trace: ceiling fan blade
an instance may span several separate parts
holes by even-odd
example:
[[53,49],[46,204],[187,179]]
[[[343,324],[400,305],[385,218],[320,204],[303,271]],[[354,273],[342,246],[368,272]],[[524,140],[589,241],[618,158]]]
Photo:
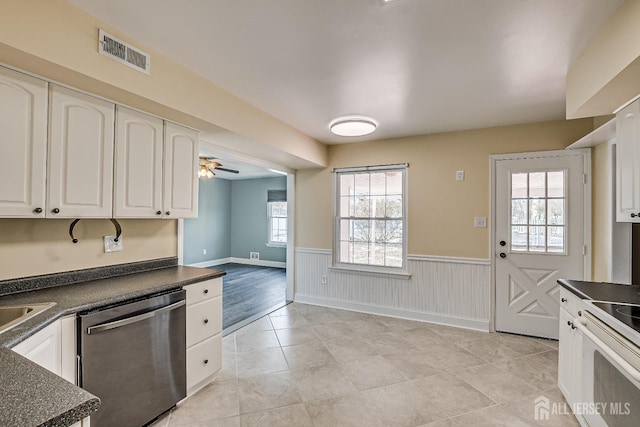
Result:
[[236,174],[240,173],[239,172],[239,171],[231,169],[220,167],[222,166],[217,166],[213,169]]

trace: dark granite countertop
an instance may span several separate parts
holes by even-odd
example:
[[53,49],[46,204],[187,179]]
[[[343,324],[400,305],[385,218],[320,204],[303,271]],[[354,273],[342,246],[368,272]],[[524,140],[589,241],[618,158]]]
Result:
[[[0,305],[19,305],[32,303],[55,302],[54,306],[7,331],[0,333],[0,381],[2,385],[0,403],[0,426],[68,426],[92,414],[100,407],[98,398],[10,350],[14,346],[61,317],[82,311],[174,289],[190,284],[223,276],[224,272],[217,270],[178,266],[171,266],[126,275],[126,270],[118,272],[124,275],[11,294],[0,297]],[[49,282],[55,279],[55,275],[45,276]],[[34,280],[29,280],[29,288],[33,289]]]
[[640,286],[636,285],[630,285],[602,282],[592,282],[560,279],[556,282],[582,299],[588,299],[598,301],[604,301],[625,303],[640,304]]

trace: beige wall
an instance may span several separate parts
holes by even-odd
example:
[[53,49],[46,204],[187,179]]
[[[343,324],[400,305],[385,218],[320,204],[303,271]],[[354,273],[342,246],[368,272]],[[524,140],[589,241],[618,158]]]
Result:
[[609,114],[628,101],[640,94],[640,24],[640,0],[626,0],[581,56],[570,68],[567,78],[566,106],[567,118],[588,117]]
[[[227,147],[293,168],[325,166],[327,147],[179,65],[61,0],[0,0],[0,62],[16,67],[197,128],[214,135],[221,127],[261,143]],[[147,76],[99,54],[97,50],[99,27],[151,54],[151,75]]]
[[[332,208],[333,204],[331,168],[353,166],[400,163],[409,162],[408,207],[408,249],[410,254],[482,258],[489,258],[490,228],[473,228],[474,216],[490,216],[490,155],[495,154],[562,149],[594,129],[593,120],[559,121],[475,130],[333,146],[329,147],[329,168],[298,171],[296,178],[296,247],[330,249],[332,245]],[[465,170],[465,181],[455,182],[456,170]]]
[[74,229],[74,234],[79,240],[78,244],[73,244],[68,234],[69,226],[72,220],[50,219],[0,219],[0,280],[109,265],[152,259],[177,256],[177,220],[119,220],[123,233],[123,251],[107,254],[103,253],[103,235],[115,235],[114,227],[109,220],[81,220]]

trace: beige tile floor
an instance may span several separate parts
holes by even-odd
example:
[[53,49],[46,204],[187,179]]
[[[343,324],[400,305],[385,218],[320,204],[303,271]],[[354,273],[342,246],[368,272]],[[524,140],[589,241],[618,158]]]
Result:
[[565,403],[557,387],[557,342],[497,333],[486,333],[432,324],[293,303],[223,338],[223,368],[215,381],[184,402],[156,423],[153,427],[282,426],[418,426],[441,427],[466,426],[579,426],[571,414],[552,414],[549,421],[534,421],[534,399],[542,395],[562,408]]

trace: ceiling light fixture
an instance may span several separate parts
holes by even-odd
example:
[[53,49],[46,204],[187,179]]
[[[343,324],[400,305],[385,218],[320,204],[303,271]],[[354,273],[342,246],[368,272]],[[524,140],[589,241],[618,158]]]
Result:
[[353,116],[349,117],[341,117],[334,120],[330,123],[330,128],[331,132],[338,136],[353,137],[368,135],[374,132],[377,127],[377,123],[371,118],[359,116]]

